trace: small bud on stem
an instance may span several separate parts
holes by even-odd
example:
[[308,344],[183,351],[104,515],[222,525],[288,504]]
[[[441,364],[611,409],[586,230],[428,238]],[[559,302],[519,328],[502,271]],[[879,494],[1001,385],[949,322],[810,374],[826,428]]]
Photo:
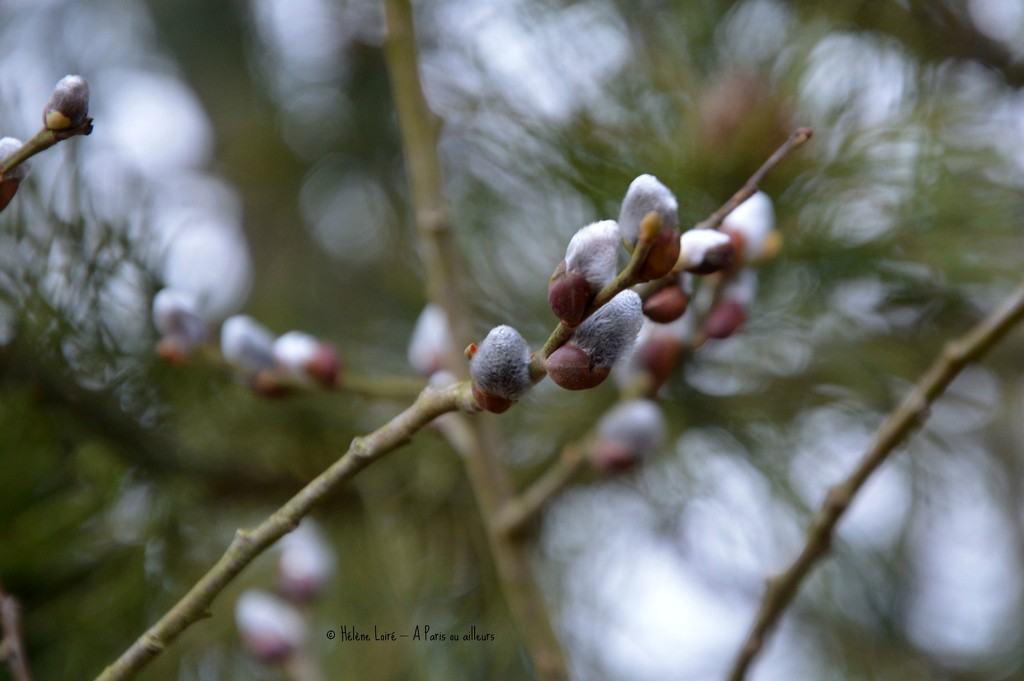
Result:
[[529,391],[532,386],[529,369],[530,359],[530,351],[527,342],[513,327],[502,325],[492,329],[474,352],[471,351],[470,372],[474,381],[473,394],[480,406],[494,413],[502,413]]
[[92,121],[88,119],[89,99],[89,89],[88,84],[84,78],[78,75],[67,75],[58,82],[43,112],[43,121],[46,128],[52,131],[61,131],[73,129],[88,125]]

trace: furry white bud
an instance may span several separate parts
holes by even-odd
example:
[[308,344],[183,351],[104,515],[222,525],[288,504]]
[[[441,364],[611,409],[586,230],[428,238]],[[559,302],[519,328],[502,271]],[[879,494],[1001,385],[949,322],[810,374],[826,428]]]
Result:
[[684,270],[704,274],[716,271],[731,262],[733,251],[732,241],[727,234],[712,229],[693,229],[683,233],[680,237],[681,252],[680,259]]
[[446,315],[442,308],[434,304],[428,304],[421,313],[414,328],[408,347],[408,362],[420,376],[429,377],[443,368],[445,361],[445,355],[452,342]]
[[252,589],[243,593],[236,603],[235,610],[236,625],[247,649],[257,658],[266,662],[279,662],[285,660],[306,644],[308,633],[305,621],[301,615],[294,607],[265,591]]
[[617,271],[617,255],[621,237],[617,223],[613,219],[591,223],[577,231],[568,244],[565,258],[567,272],[580,272],[590,285],[592,293],[596,293],[613,280]]
[[657,212],[660,218],[662,231],[678,231],[678,203],[673,193],[653,175],[645,174],[637,177],[629,186],[621,207],[618,225],[623,239],[631,245],[635,245],[639,235],[640,222],[651,211]]
[[525,395],[532,385],[529,372],[530,350],[526,341],[513,327],[502,325],[492,329],[481,343],[472,358],[470,365],[470,372],[478,388],[485,393],[509,400],[516,400]]
[[88,84],[84,78],[78,75],[66,75],[58,82],[44,110],[43,117],[45,126],[51,130],[61,130],[78,127],[86,122],[89,104],[89,89]]
[[[4,160],[16,151],[21,148],[23,143],[18,139],[11,137],[3,137],[0,141],[0,161]],[[9,171],[4,176],[4,182],[9,180],[20,181],[27,175],[30,169],[31,165],[27,160]]]
[[591,461],[598,468],[608,471],[626,469],[643,459],[648,457],[661,447],[665,440],[666,426],[661,410],[654,402],[646,399],[635,399],[620,404],[608,411],[600,420],[597,427],[597,443],[591,451]]
[[278,564],[282,592],[293,600],[300,602],[309,601],[320,593],[335,568],[336,562],[335,555],[312,520],[304,519],[295,530],[282,538],[279,544],[280,554]]
[[273,344],[272,352],[277,365],[283,372],[299,379],[315,381],[327,387],[333,387],[338,374],[339,364],[335,351],[331,346],[304,332],[293,331],[280,336]]
[[770,233],[775,229],[775,215],[771,199],[764,192],[758,191],[734,209],[723,221],[723,228],[737,232],[741,234],[745,243],[744,250],[744,261],[755,261],[764,255]]
[[152,308],[153,321],[162,338],[172,343],[176,349],[186,353],[207,340],[209,332],[208,325],[200,313],[195,296],[185,292],[166,288],[158,292],[153,299]]
[[276,363],[273,351],[274,337],[270,332],[248,315],[235,315],[224,321],[221,332],[221,350],[225,361],[245,371],[253,373],[272,368]]
[[618,294],[582,323],[575,332],[573,342],[588,355],[593,366],[598,367],[610,367],[632,349],[643,323],[642,301],[635,291],[627,289]]

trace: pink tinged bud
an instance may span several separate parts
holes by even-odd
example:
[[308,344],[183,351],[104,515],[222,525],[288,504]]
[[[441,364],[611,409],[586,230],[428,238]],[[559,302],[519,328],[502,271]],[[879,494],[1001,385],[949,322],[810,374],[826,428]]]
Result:
[[271,333],[251,317],[246,315],[235,315],[225,321],[221,330],[221,351],[226,362],[248,373],[255,373],[275,367],[275,359],[273,351],[274,339]]
[[590,284],[581,272],[566,273],[566,261],[563,260],[556,269],[549,282],[548,299],[549,305],[554,314],[568,327],[573,328],[580,324],[594,295]]
[[600,421],[597,427],[597,441],[589,452],[591,464],[603,472],[618,472],[630,469],[640,461],[650,456],[663,445],[666,433],[664,418],[659,408],[654,402],[644,399],[637,399],[620,404],[607,412]]
[[408,347],[408,360],[413,369],[421,376],[428,377],[444,368],[446,352],[452,343],[446,315],[440,307],[434,304],[428,304],[421,313],[414,328]]
[[626,289],[618,294],[581,324],[574,334],[573,342],[588,355],[593,366],[610,368],[632,348],[643,323],[642,303],[638,294],[634,291]]
[[306,644],[308,637],[307,626],[301,614],[292,606],[267,592],[253,589],[243,593],[236,603],[235,610],[235,621],[243,642],[248,651],[261,661],[271,663],[285,661]]
[[682,342],[677,336],[667,333],[651,335],[646,342],[640,344],[632,360],[634,366],[646,372],[650,378],[650,392],[654,393],[669,379],[677,367],[682,350]]
[[[8,205],[15,195],[20,184],[30,169],[30,164],[26,161],[7,172],[0,183],[0,212]],[[0,163],[23,145],[18,139],[11,137],[0,138]]]
[[771,200],[765,193],[758,191],[727,215],[723,223],[722,231],[733,237],[737,252],[736,261],[751,262],[767,257],[773,242],[772,236],[775,226],[775,216]]
[[279,368],[286,374],[304,380],[308,379],[328,388],[335,387],[339,370],[339,361],[336,353],[331,346],[306,333],[293,331],[280,336],[273,344],[273,356]]
[[631,246],[635,246],[639,235],[641,221],[650,212],[656,212],[660,218],[662,231],[678,232],[678,204],[674,194],[653,175],[645,174],[639,176],[630,184],[621,207],[618,223],[622,238]]
[[617,256],[621,237],[617,223],[612,220],[605,220],[582,227],[572,238],[567,248],[565,260],[567,273],[580,273],[588,283],[592,292],[596,294],[614,279],[617,272]]
[[299,603],[309,602],[321,593],[329,578],[335,569],[336,561],[334,554],[313,522],[307,518],[295,530],[281,539],[278,566],[281,590],[290,599]]
[[502,325],[492,329],[477,349],[474,347],[470,364],[470,372],[474,381],[473,392],[480,406],[489,411],[500,413],[506,410],[517,400],[527,393],[532,386],[529,369],[530,351],[527,342],[513,327]]
[[734,248],[732,240],[728,234],[708,229],[693,229],[682,234],[680,238],[681,250],[680,257],[684,271],[701,275],[713,273],[727,267],[732,261],[734,253]]
[[43,112],[43,120],[46,128],[55,131],[79,127],[87,122],[89,103],[89,87],[85,79],[77,75],[67,75],[58,82]]
[[195,297],[184,292],[166,288],[158,292],[153,300],[152,309],[153,320],[156,328],[162,337],[158,349],[159,354],[167,360],[183,360],[193,349],[207,340],[209,335],[208,325],[200,313]]

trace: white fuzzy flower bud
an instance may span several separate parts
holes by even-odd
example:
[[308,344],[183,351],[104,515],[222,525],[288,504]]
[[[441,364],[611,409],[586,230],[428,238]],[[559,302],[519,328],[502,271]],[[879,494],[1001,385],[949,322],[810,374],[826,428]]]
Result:
[[281,588],[285,595],[298,602],[307,602],[321,593],[336,564],[335,555],[312,520],[304,519],[295,530],[282,538],[279,544],[280,554],[278,564]]
[[[0,141],[0,161],[4,160],[16,151],[21,148],[23,143],[18,139],[11,137],[3,137]],[[27,160],[9,171],[4,176],[4,182],[11,180],[20,181],[27,175],[30,169],[31,165]]]
[[631,349],[643,324],[643,316],[641,299],[635,291],[627,289],[618,294],[582,323],[575,332],[573,343],[583,350],[590,359],[592,366],[599,367],[610,367]]
[[152,308],[153,321],[163,340],[172,345],[174,350],[186,353],[207,340],[209,332],[208,325],[200,313],[195,297],[188,293],[167,288],[158,292],[153,299]]
[[769,244],[769,237],[775,227],[775,215],[771,199],[764,192],[758,191],[728,214],[723,222],[723,230],[741,235],[743,244],[743,258],[745,262],[755,261],[764,256],[766,249]]
[[275,359],[273,351],[274,337],[270,332],[248,315],[235,315],[224,321],[221,332],[221,350],[225,361],[247,372],[254,373],[275,367]]
[[601,419],[597,427],[597,442],[590,452],[591,463],[603,471],[617,471],[630,468],[639,461],[649,456],[662,446],[666,433],[666,426],[661,410],[654,402],[644,399],[634,399],[620,404],[607,412]]
[[442,308],[434,304],[428,304],[421,313],[414,328],[408,347],[408,362],[420,376],[429,377],[443,368],[445,361],[445,355],[452,342],[446,315]]
[[580,272],[590,285],[592,293],[596,293],[613,280],[617,271],[617,255],[621,237],[617,223],[613,220],[605,220],[590,224],[577,231],[568,244],[565,258],[567,273]]
[[235,610],[236,625],[247,649],[256,657],[265,662],[279,662],[285,660],[306,644],[308,635],[306,623],[301,614],[292,606],[267,592],[259,590],[248,590],[242,594],[236,603]]
[[639,176],[630,184],[622,204],[618,224],[623,240],[634,246],[638,239],[641,220],[650,212],[657,212],[661,220],[662,231],[678,231],[678,204],[675,195],[653,175],[645,174]]
[[683,233],[680,237],[681,251],[680,259],[684,270],[700,274],[708,274],[719,270],[726,266],[732,261],[733,253],[732,239],[726,234],[715,230],[705,229],[693,229]]
[[293,331],[280,336],[273,344],[272,352],[277,365],[284,373],[303,380],[310,379],[327,387],[333,387],[338,374],[339,364],[336,354],[331,346],[304,332]]
[[63,130],[77,127],[86,122],[89,105],[89,89],[88,84],[84,78],[78,75],[67,75],[58,82],[43,112],[44,125],[50,130]]
[[495,397],[511,402],[519,399],[531,388],[529,365],[530,361],[530,349],[524,338],[513,327],[502,325],[492,329],[473,354],[470,366],[470,372],[474,380],[476,392]]

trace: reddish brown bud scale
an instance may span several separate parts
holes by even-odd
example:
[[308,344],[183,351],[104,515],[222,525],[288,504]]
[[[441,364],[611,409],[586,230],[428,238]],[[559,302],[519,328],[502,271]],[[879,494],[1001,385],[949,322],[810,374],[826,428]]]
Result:
[[580,348],[574,344],[570,343],[559,348],[548,357],[545,366],[548,374],[555,383],[566,390],[586,390],[597,386],[607,378],[610,372],[610,367],[594,367],[590,357]]
[[324,387],[330,389],[337,386],[341,365],[336,353],[332,347],[326,344],[321,344],[306,365],[306,372],[318,383]]
[[652,384],[649,392],[655,393],[668,379],[674,372],[677,367],[682,349],[682,344],[677,338],[664,335],[651,337],[637,349],[633,362],[649,374]]
[[680,252],[679,229],[664,229],[655,236],[650,252],[638,272],[638,281],[650,281],[665,276],[670,273],[677,263]]
[[689,302],[689,296],[674,283],[668,285],[657,291],[645,300],[642,308],[645,315],[654,322],[663,323],[669,323],[678,319],[686,312]]
[[475,382],[472,386],[472,393],[474,398],[481,408],[492,413],[499,414],[508,410],[516,401],[509,399],[503,397],[482,391]]
[[250,380],[249,384],[253,392],[263,397],[275,399],[287,397],[294,392],[294,386],[288,384],[282,381],[278,374],[272,370],[263,370],[254,375]]
[[737,300],[730,298],[724,298],[710,311],[703,323],[703,331],[707,337],[717,339],[725,339],[734,334],[743,324],[746,318],[746,312],[743,305]]
[[4,210],[16,194],[20,183],[18,179],[7,179],[0,182],[0,211]]
[[744,264],[746,257],[746,250],[747,240],[742,231],[723,226],[720,231],[728,235],[732,243],[733,251],[728,268],[723,268],[729,271],[734,271]]
[[580,324],[593,297],[592,287],[583,274],[579,272],[566,273],[566,263],[564,259],[556,269],[549,282],[548,297],[549,306],[553,312],[567,327],[574,328]]
[[640,459],[634,451],[622,443],[611,441],[601,441],[594,445],[590,453],[590,461],[592,466],[603,473],[623,473],[635,468]]

